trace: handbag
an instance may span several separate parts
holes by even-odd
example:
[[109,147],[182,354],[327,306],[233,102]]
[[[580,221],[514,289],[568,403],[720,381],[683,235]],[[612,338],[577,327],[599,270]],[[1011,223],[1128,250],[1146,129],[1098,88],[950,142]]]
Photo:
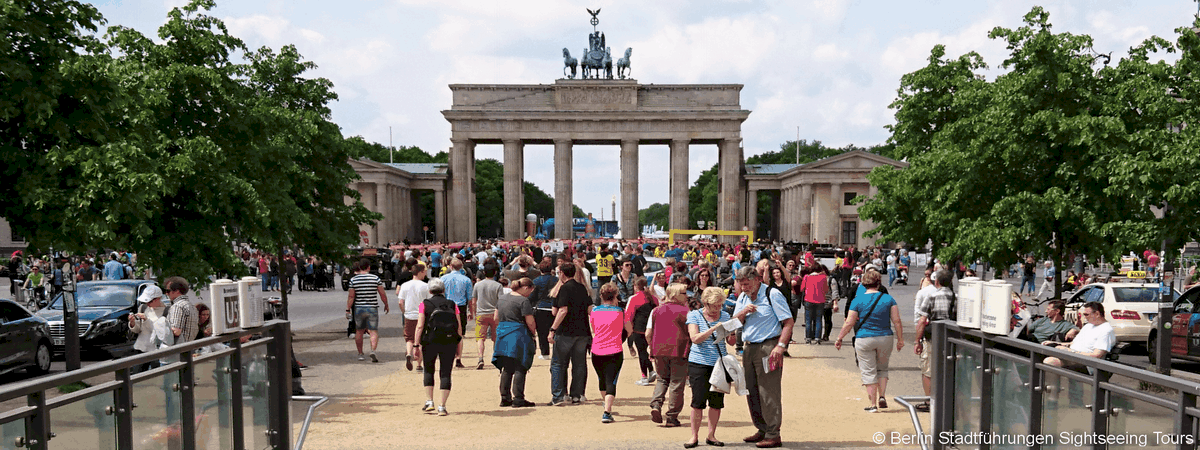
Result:
[[[877,305],[879,300],[882,298],[883,293],[879,293],[865,315],[859,318],[854,328],[855,334],[851,340],[851,348],[856,349],[855,345],[857,336],[861,328],[864,326],[867,319],[873,312]],[[855,359],[856,367],[858,363],[857,353]]]

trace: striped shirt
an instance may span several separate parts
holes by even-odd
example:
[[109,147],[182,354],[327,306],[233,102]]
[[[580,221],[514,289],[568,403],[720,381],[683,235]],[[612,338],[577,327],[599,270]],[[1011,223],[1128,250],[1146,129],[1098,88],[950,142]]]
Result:
[[354,291],[354,308],[379,308],[379,291],[378,287],[383,285],[379,277],[373,274],[366,273],[355,275],[349,282],[350,289]]
[[[718,359],[727,354],[725,341],[715,339],[715,337],[711,337],[700,344],[692,344],[688,357],[688,362],[708,366],[715,366]],[[730,320],[730,315],[722,309],[720,317],[717,322],[709,322],[703,315],[703,310],[694,310],[688,313],[686,323],[690,325],[694,324],[698,326],[700,332],[703,333],[722,322]]]

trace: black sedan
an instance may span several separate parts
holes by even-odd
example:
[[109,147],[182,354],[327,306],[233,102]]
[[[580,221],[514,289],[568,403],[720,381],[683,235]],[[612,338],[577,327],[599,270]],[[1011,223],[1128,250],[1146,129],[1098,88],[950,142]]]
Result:
[[6,299],[0,299],[0,374],[24,369],[33,374],[44,374],[50,371],[51,357],[51,344],[49,327],[45,319],[31,314],[17,303]]
[[[129,334],[128,316],[137,310],[137,298],[141,291],[155,282],[144,280],[114,280],[78,283],[75,296],[78,314],[78,330],[82,351],[99,350],[115,355],[131,351],[135,339]],[[63,298],[60,294],[47,306],[36,313],[48,321],[54,350],[61,353],[65,348],[65,328],[63,318]]]

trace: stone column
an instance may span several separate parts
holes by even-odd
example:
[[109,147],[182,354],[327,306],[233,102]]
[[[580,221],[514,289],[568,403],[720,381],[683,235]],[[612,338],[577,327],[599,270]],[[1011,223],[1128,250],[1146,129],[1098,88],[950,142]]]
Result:
[[758,193],[758,189],[749,189],[747,194],[746,209],[747,225],[750,231],[756,232],[756,238],[758,238],[757,221]]
[[835,182],[831,183],[830,196],[832,207],[831,213],[832,219],[828,222],[832,224],[831,235],[832,238],[830,243],[836,246],[841,244],[841,216],[840,212],[844,199],[842,198],[841,183]]
[[561,239],[574,239],[572,214],[573,204],[572,195],[573,191],[572,180],[572,155],[572,141],[568,139],[554,139],[555,151],[554,157],[555,177],[555,233],[554,238]]
[[688,182],[689,139],[675,139],[670,142],[669,185],[670,192],[669,221],[669,228],[674,229],[692,229],[695,224],[690,224],[689,213]]
[[812,184],[808,182],[801,184],[799,203],[799,223],[800,227],[799,234],[799,239],[805,243],[811,243],[812,239]]
[[[742,230],[741,220],[745,205],[745,197],[742,188],[742,181],[741,176],[742,162],[740,146],[741,138],[720,140],[719,149],[719,174],[721,189],[718,204],[718,230]],[[736,238],[724,239],[725,242],[735,242]]]
[[447,201],[446,191],[443,189],[435,189],[433,198],[435,222],[433,229],[435,235],[433,239],[445,242],[449,232],[449,226],[446,215],[447,209],[446,205]]
[[797,217],[796,209],[793,202],[794,196],[794,189],[790,187],[786,187],[781,190],[781,201],[782,205],[780,218],[781,228],[781,238],[786,241],[794,240],[794,227]]
[[470,176],[469,192],[468,217],[469,223],[466,235],[462,240],[472,242],[478,239],[476,179],[476,146],[473,141],[468,147],[469,155],[468,163]]
[[782,219],[782,203],[781,199],[782,195],[782,190],[771,193],[771,214],[770,235],[773,240],[777,240],[780,239],[781,233],[780,223]]
[[[364,182],[359,184],[360,193],[365,208],[373,212],[377,212],[378,210],[376,202],[378,197],[374,194],[377,187],[375,183]],[[367,238],[370,244],[374,244],[376,241],[375,231],[378,227],[373,224],[363,224],[361,230],[367,232]]]
[[475,198],[472,190],[473,174],[470,160],[474,143],[468,139],[452,138],[453,145],[449,154],[450,176],[450,191],[448,201],[448,206],[455,219],[453,223],[448,223],[447,233],[438,235],[435,240],[442,242],[449,242],[466,240],[470,223],[469,218]]
[[504,162],[503,166],[504,176],[503,182],[504,186],[504,238],[509,241],[523,239],[524,210],[525,212],[523,193],[523,143],[516,139],[505,139],[503,143],[504,153]]
[[638,141],[633,139],[622,140],[621,149],[621,204],[620,223],[622,239],[637,239],[640,235],[640,226],[638,218],[638,204],[639,154]]

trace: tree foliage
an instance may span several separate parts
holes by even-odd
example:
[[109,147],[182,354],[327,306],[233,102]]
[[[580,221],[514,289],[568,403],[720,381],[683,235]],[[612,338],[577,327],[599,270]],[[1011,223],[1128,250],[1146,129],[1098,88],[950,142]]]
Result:
[[76,251],[117,247],[138,253],[140,263],[199,282],[214,273],[242,274],[246,269],[233,255],[231,242],[245,242],[269,252],[296,245],[311,253],[336,258],[355,242],[358,224],[379,219],[357,202],[346,206],[344,197],[358,197],[347,185],[356,175],[347,163],[352,151],[331,119],[328,104],[337,98],[328,79],[305,77],[313,67],[293,47],[249,49],[206,11],[215,6],[211,0],[198,0],[172,10],[158,32],[158,43],[130,28],[112,26],[100,41],[89,37],[101,20],[92,7],[64,1],[31,2],[24,8],[0,8],[6,40],[29,39],[25,30],[40,8],[60,23],[44,25],[42,63],[25,67],[46,83],[36,88],[40,95],[9,96],[3,126],[11,132],[4,153],[10,191],[0,199],[4,216],[37,248]]
[[670,214],[669,205],[664,203],[654,203],[648,207],[639,211],[638,216],[639,222],[642,226],[653,225],[661,229],[668,229]]
[[[999,67],[1006,71],[988,82],[979,72],[987,66],[976,52],[948,60],[943,45],[934,46],[927,66],[902,77],[895,103],[896,123],[890,127],[895,154],[911,163],[907,169],[876,168],[869,177],[880,193],[860,208],[860,214],[879,225],[871,232],[889,241],[933,242],[935,255],[946,260],[981,258],[1000,267],[1017,261],[1024,253],[1051,257],[1060,268],[1071,253],[1110,257],[1124,251],[1143,248],[1163,237],[1194,236],[1194,226],[1155,219],[1149,207],[1166,201],[1191,215],[1196,211],[1200,188],[1189,170],[1200,164],[1191,132],[1173,133],[1169,124],[1196,123],[1194,79],[1189,80],[1196,59],[1185,54],[1176,65],[1150,61],[1153,51],[1173,51],[1171,44],[1155,36],[1132,50],[1130,56],[1112,66],[1108,56],[1096,53],[1090,36],[1052,32],[1048,12],[1036,6],[1024,18],[1025,25],[1015,29],[995,28],[988,36],[1005,41],[1009,54]],[[1180,48],[1197,49],[1196,35],[1181,27]]]

